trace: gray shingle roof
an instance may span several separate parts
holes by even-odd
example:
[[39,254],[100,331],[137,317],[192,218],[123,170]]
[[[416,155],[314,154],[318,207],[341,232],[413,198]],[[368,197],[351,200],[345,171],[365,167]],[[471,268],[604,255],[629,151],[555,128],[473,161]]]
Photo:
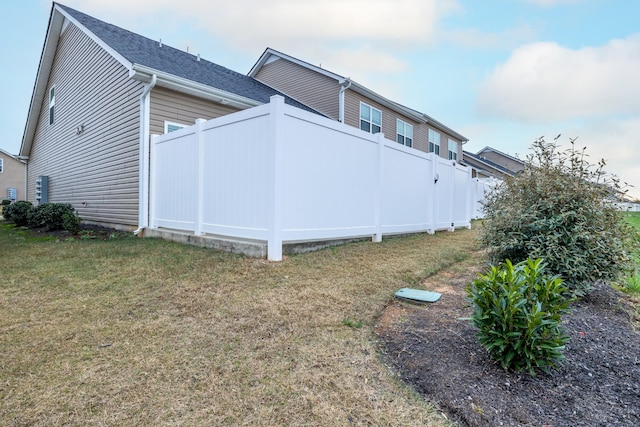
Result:
[[160,43],[116,26],[102,21],[83,13],[58,3],[59,7],[69,14],[113,49],[133,64],[137,64],[180,77],[264,103],[268,103],[272,95],[283,95],[287,104],[318,113],[309,107],[260,82],[253,78],[203,59],[197,60],[197,57],[191,54]]

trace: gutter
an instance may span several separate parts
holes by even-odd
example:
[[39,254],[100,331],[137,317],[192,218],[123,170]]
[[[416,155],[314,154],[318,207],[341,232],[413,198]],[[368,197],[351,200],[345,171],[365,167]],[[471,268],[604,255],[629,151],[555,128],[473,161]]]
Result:
[[150,121],[149,94],[157,82],[157,77],[154,73],[151,77],[150,82],[145,84],[143,91],[140,97],[140,129],[139,152],[139,211],[138,228],[132,233],[137,236],[149,225],[149,155],[150,151],[149,140],[149,123]]
[[345,94],[346,90],[350,88],[352,84],[352,81],[348,79],[345,79],[340,82],[339,101],[339,116],[338,121],[344,124],[345,104]]

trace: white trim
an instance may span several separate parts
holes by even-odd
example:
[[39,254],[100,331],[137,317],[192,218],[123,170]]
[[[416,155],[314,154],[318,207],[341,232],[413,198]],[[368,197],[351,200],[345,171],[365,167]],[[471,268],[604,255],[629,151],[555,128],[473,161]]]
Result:
[[[72,16],[58,5],[54,3],[54,10],[62,14],[65,18],[76,26],[80,29],[95,42],[102,48],[112,56],[125,67],[129,70],[131,70],[133,64],[123,56],[116,51],[107,44],[104,41],[89,30]],[[67,26],[63,24],[63,30]]]
[[[413,147],[414,136],[413,135],[413,125],[401,119],[397,118],[396,121],[396,142],[401,143],[398,140],[398,136],[402,137],[404,142],[400,144],[409,147]],[[411,134],[409,138],[411,140],[411,144],[407,144],[407,135],[409,129]],[[400,123],[402,126],[404,132],[400,133]]]

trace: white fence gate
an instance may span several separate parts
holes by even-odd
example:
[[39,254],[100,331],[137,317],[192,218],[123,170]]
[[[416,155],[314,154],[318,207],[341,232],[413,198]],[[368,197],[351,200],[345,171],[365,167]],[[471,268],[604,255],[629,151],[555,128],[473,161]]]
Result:
[[151,146],[150,227],[192,232],[196,235],[209,234],[267,242],[268,259],[282,260],[282,242],[316,241],[370,236],[380,242],[384,234],[424,232],[470,226],[470,219],[477,217],[477,203],[479,183],[471,179],[469,167],[386,140],[382,134],[372,135],[323,117],[286,105],[282,97],[274,96],[268,104],[228,115],[160,136],[153,136]]

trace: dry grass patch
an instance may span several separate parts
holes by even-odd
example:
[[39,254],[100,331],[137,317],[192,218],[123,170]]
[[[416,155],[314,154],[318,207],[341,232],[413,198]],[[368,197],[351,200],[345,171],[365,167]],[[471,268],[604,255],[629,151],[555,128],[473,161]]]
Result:
[[5,226],[0,231],[1,270],[0,301],[0,425],[10,425],[445,425],[442,416],[401,383],[380,360],[372,325],[399,287],[418,286],[424,278],[467,258],[475,248],[475,231],[469,230],[389,239],[380,244],[362,242],[288,258],[279,264],[151,239],[61,242],[32,239]]

